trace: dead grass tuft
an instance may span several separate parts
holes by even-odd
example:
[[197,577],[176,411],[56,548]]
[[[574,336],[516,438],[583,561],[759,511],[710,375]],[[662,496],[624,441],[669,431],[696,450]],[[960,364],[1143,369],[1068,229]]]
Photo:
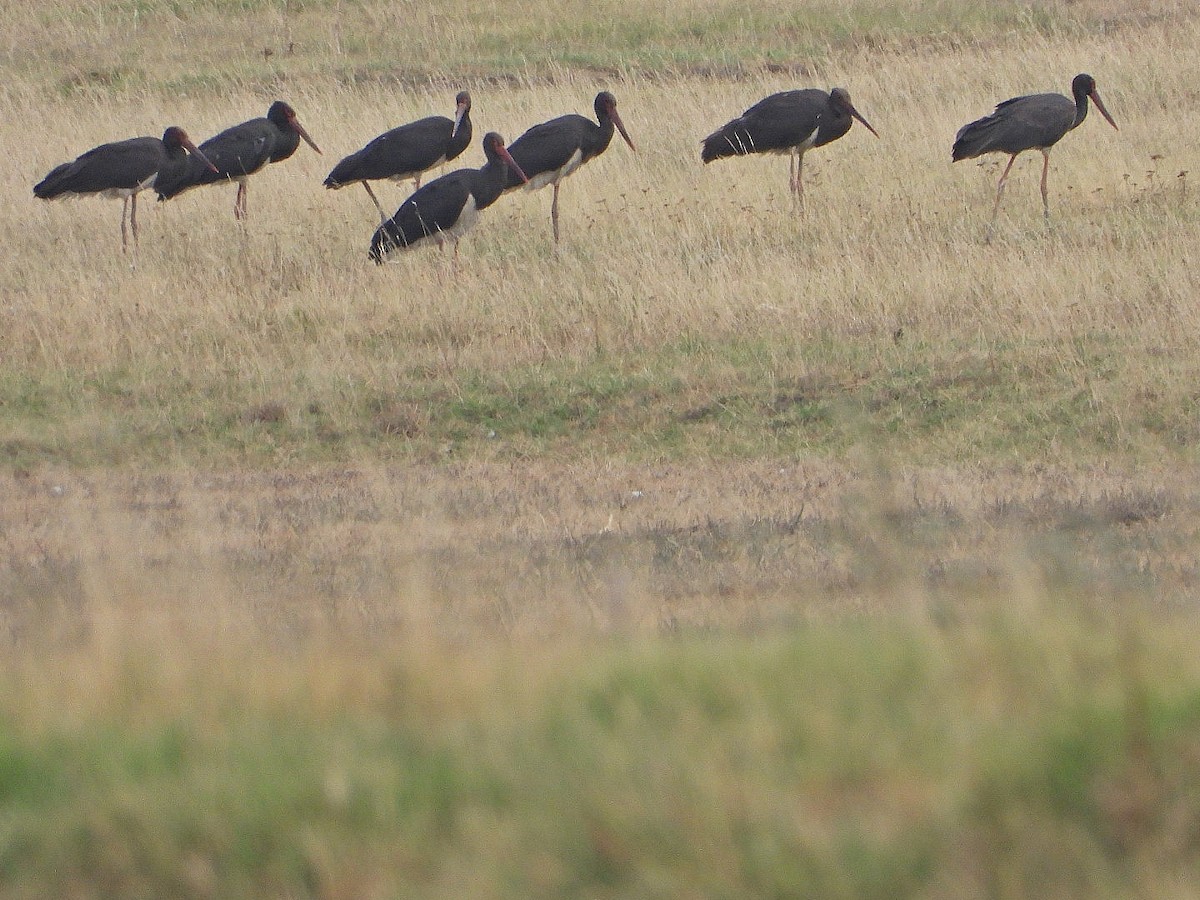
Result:
[[285,421],[287,417],[287,409],[284,404],[277,402],[266,402],[244,411],[241,416],[242,421],[248,424],[275,424]]

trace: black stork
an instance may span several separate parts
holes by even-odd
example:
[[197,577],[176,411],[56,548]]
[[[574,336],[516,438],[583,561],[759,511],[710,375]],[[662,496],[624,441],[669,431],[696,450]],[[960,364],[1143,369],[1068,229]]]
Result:
[[952,161],[974,158],[990,152],[1010,153],[1010,158],[999,180],[991,219],[986,240],[990,243],[1007,177],[1018,154],[1029,149],[1039,149],[1044,158],[1041,185],[1045,221],[1049,225],[1049,212],[1047,182],[1050,148],[1069,132],[1083,122],[1087,115],[1089,98],[1094,101],[1099,111],[1115,130],[1117,125],[1101,102],[1093,76],[1081,73],[1072,80],[1073,100],[1054,92],[1017,97],[1001,102],[992,114],[968,124],[958,131],[952,150]]
[[845,88],[835,87],[828,93],[814,88],[786,91],[770,95],[749,108],[739,117],[729,122],[703,140],[701,157],[704,164],[722,158],[760,153],[789,154],[789,187],[803,209],[804,200],[802,167],[805,152],[838,139],[848,133],[855,118],[878,138],[878,133],[856,109]]
[[459,237],[476,223],[480,211],[493,204],[503,191],[508,179],[508,169],[522,183],[527,181],[525,174],[506,148],[502,136],[490,131],[483,139],[483,149],[488,162],[480,169],[460,169],[435,179],[413,193],[390,219],[386,220],[374,233],[369,252],[370,258],[380,265],[393,250],[409,250],[428,243],[435,243],[444,248],[446,242],[453,243],[457,258]]
[[[632,150],[636,149],[617,111],[615,98],[609,91],[602,91],[595,97],[594,106],[597,123],[577,114],[568,114],[531,127],[509,147],[512,157],[528,178],[524,186],[530,190],[536,190],[553,184],[552,219],[554,241],[559,241],[558,199],[560,182],[585,163],[604,152],[611,141],[615,127]],[[522,186],[522,182],[510,173],[506,190],[512,190]]]
[[212,163],[192,142],[182,128],[170,126],[161,138],[141,137],[101,145],[86,152],[73,161],[61,164],[48,173],[33,189],[35,197],[47,200],[93,194],[123,200],[121,227],[123,253],[127,251],[127,213],[132,226],[134,242],[138,243],[137,196],[140,191],[157,186],[161,181],[175,177],[188,166],[189,154],[195,157],[199,165],[213,169]]
[[456,95],[456,112],[453,120],[442,116],[430,116],[392,129],[371,140],[365,147],[340,161],[325,180],[324,187],[336,190],[349,184],[361,183],[375,204],[384,222],[387,216],[370,186],[368,181],[385,179],[403,181],[413,177],[419,189],[422,174],[459,156],[471,142],[472,124],[470,119],[471,99],[467,90]]
[[159,200],[166,200],[193,188],[218,182],[235,181],[238,187],[234,210],[236,218],[243,219],[247,216],[246,193],[246,179],[269,163],[283,161],[293,155],[302,137],[317,153],[322,152],[297,119],[294,109],[284,101],[275,101],[268,110],[266,117],[253,119],[227,129],[202,143],[199,148],[212,161],[214,169],[207,169],[198,164],[191,164],[176,178],[163,180],[156,188]]

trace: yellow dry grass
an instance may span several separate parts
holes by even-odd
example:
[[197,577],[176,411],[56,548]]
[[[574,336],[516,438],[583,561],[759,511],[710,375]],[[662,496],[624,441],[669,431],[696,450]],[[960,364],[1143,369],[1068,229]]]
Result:
[[1197,494],[1186,477],[1163,467],[1130,474],[1045,466],[1029,471],[983,467],[896,467],[781,461],[632,465],[609,461],[543,462],[466,461],[431,467],[206,473],[147,476],[53,472],[0,482],[4,590],[10,599],[0,611],[0,634],[32,650],[97,642],[112,653],[150,633],[166,647],[212,644],[232,649],[264,641],[282,648],[312,641],[450,642],[499,639],[504,643],[589,640],[597,636],[752,633],[862,615],[953,619],[988,606],[1015,616],[1052,598],[1109,615],[1131,602],[1167,613],[1186,612],[1194,592]]
[[[550,85],[474,87],[477,130],[497,129],[511,139],[531,124],[567,110],[588,111],[596,87],[611,87],[640,150],[634,155],[619,143],[563,187],[565,243],[561,253],[550,252],[547,194],[508,196],[489,211],[465,244],[455,278],[434,253],[416,253],[379,272],[365,260],[374,212],[360,189],[326,192],[319,182],[332,163],[392,124],[450,108],[451,86],[412,92],[310,84],[287,95],[327,154],[318,158],[306,148],[251,182],[251,223],[243,235],[231,221],[232,189],[210,188],[158,207],[143,198],[144,241],[134,273],[116,251],[119,211],[113,203],[33,204],[27,188],[48,167],[95,144],[180,123],[198,137],[264,112],[271,95],[260,92],[222,99],[151,96],[12,102],[0,138],[9,162],[3,217],[6,356],[11,364],[91,372],[116,365],[180,372],[222,366],[235,378],[285,379],[299,370],[328,379],[384,378],[387,366],[488,367],[591,355],[598,347],[625,354],[688,337],[837,334],[888,341],[898,326],[916,340],[1037,343],[1110,330],[1141,346],[1189,347],[1194,273],[1185,262],[1197,228],[1187,181],[1196,126],[1188,111],[1193,19],[1069,42],[1031,36],[993,50],[872,50],[832,60],[806,82],[845,86],[884,137],[877,141],[860,128],[808,157],[808,215],[800,219],[786,198],[786,162],[773,157],[698,164],[698,138],[766,93],[796,85],[794,76],[763,75],[736,81],[609,79],[567,73]],[[1042,233],[1035,153],[1014,167],[996,246],[982,245],[997,167],[947,162],[953,131],[1006,96],[1033,90],[1066,90],[1073,72],[1093,71],[1121,132],[1092,117],[1054,151],[1050,186],[1055,230]],[[391,361],[360,349],[382,333],[396,348]],[[385,202],[397,206],[404,193],[384,185]],[[478,163],[477,146],[463,160]]]
[[[443,384],[453,398],[461,372],[585,364],[603,354],[636,372],[639,356],[692,340],[713,346],[705,390],[736,382],[737,362],[721,362],[722,344],[737,341],[764,346],[780,379],[804,376],[809,339],[846,344],[845,383],[870,376],[863,368],[929,353],[951,371],[959,358],[1075,379],[1091,407],[1105,411],[1124,447],[1116,477],[1149,496],[1159,489],[1131,469],[1162,448],[1125,421],[1143,397],[1171,397],[1187,409],[1196,373],[1195,269],[1188,262],[1200,228],[1190,181],[1200,125],[1192,107],[1192,56],[1200,19],[1182,5],[1136,11],[1090,3],[1069,34],[1033,32],[974,40],[877,41],[830,51],[807,76],[757,69],[734,79],[629,72],[605,77],[563,68],[501,83],[445,78],[417,89],[320,77],[340,59],[337,46],[311,42],[294,84],[281,76],[268,88],[247,78],[226,95],[157,88],[188,68],[189,56],[156,56],[164,21],[202,55],[237,42],[203,30],[230,26],[150,8],[156,30],[130,37],[147,86],[60,92],[47,70],[53,54],[27,37],[10,40],[10,60],[28,65],[7,88],[0,142],[7,164],[0,216],[3,365],[34,383],[69,373],[73,384],[114,382],[130,407],[162,410],[162,430],[177,429],[171,466],[236,465],[236,451],[200,456],[168,406],[220,404],[212,385],[230,384],[230,404],[257,396],[267,411],[242,415],[302,417],[305,409],[347,410],[365,389],[385,398],[415,380]],[[550,241],[547,192],[502,197],[464,242],[456,270],[434,252],[413,253],[380,270],[365,259],[375,212],[360,189],[326,192],[320,180],[336,160],[391,125],[450,108],[453,90],[471,87],[477,133],[496,128],[511,140],[534,122],[571,110],[586,112],[598,87],[613,89],[639,151],[617,143],[563,186],[564,244],[556,252]],[[143,240],[133,269],[118,251],[117,203],[35,204],[28,186],[52,165],[98,143],[181,124],[197,139],[262,112],[276,94],[289,98],[326,154],[305,148],[251,180],[247,228],[232,220],[233,188],[206,188],[161,205],[143,195]],[[1052,153],[1053,229],[1041,225],[1036,153],[1015,166],[994,245],[982,242],[999,162],[949,164],[949,145],[957,127],[1014,93],[1066,89],[1075,71],[1093,72],[1120,131],[1093,115]],[[699,164],[698,139],[766,93],[799,85],[844,85],[882,135],[878,141],[861,128],[808,156],[808,212],[801,217],[786,196],[786,161],[774,156]],[[675,475],[713,506],[681,507],[675,492],[644,494],[649,517],[631,530],[791,517],[810,502],[785,479],[766,490],[725,489],[722,462]],[[635,457],[574,460],[569,440],[552,460],[500,459],[476,480],[519,493],[522,482],[564,479],[587,498],[643,489],[663,467]],[[536,515],[559,526],[536,540],[492,519],[485,491],[471,495],[467,518],[519,559],[534,542],[621,529],[612,502],[567,504],[559,493],[532,492]],[[105,8],[70,5],[79,32],[62,40],[84,56],[114,46],[119,30]],[[868,431],[843,465],[857,484],[898,469],[879,432]],[[1055,494],[1038,464],[1074,472],[1071,442],[1058,445],[1050,423],[1019,491]],[[252,29],[287,26],[310,36],[331,9],[283,5],[246,13]],[[910,456],[901,467],[923,481],[996,478],[996,463],[927,468]],[[78,419],[55,425],[65,443],[122,427],[82,404]],[[437,459],[405,457],[401,438],[394,452],[426,482],[456,483]],[[388,529],[409,530],[409,507],[450,502],[416,492],[388,520]],[[311,458],[308,446],[283,443],[271,465],[285,472]],[[767,458],[746,470],[794,472],[797,461]],[[313,539],[325,548],[358,539],[316,529]],[[523,616],[532,630],[556,615],[549,604]],[[119,507],[128,490],[119,479],[101,492]],[[17,449],[35,442],[35,425],[9,438]],[[936,436],[917,451],[935,461],[942,456]],[[376,566],[393,578],[402,567],[387,555]],[[398,204],[404,192],[384,184],[385,203]],[[289,57],[281,52],[263,63],[286,71]],[[658,594],[641,618],[660,619]],[[348,463],[373,471],[376,460],[352,457]],[[174,564],[190,569],[188,540]],[[600,490],[611,471],[625,487]],[[1082,477],[1106,478],[1090,459]],[[191,530],[211,531],[204,511]],[[475,146],[462,159],[471,166],[482,156]],[[669,390],[690,391],[686,374]],[[220,492],[199,507],[221,508]],[[369,6],[354,16],[386,15]]]

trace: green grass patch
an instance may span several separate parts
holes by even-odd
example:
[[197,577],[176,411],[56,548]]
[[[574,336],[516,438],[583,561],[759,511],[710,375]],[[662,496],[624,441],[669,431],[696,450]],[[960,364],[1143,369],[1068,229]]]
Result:
[[[442,676],[409,657],[375,658],[371,691],[354,696],[345,715],[296,684],[285,696],[271,696],[228,670],[146,656],[77,691],[85,707],[68,715],[24,705],[34,687],[28,676],[0,671],[0,793],[7,815],[0,841],[0,882],[8,896],[58,895],[88,888],[126,895],[325,895],[367,889],[389,895],[614,896],[793,894],[845,898],[921,896],[939,886],[978,896],[1008,883],[1055,896],[1083,888],[1094,896],[1117,896],[1164,873],[1190,871],[1200,851],[1192,786],[1200,776],[1200,679],[1154,631],[1139,628],[1136,661],[1107,627],[1058,614],[1038,620],[1043,638],[1028,636],[1014,654],[1008,625],[971,622],[943,632],[894,621],[841,623],[753,641],[732,637],[653,642],[623,649],[596,644],[521,675],[521,666],[491,666],[462,686],[451,708],[436,701]],[[210,700],[182,705],[162,667],[170,664]],[[320,664],[347,674],[357,664],[334,654]]]
[[1187,454],[1197,429],[1197,399],[1165,389],[1125,397],[1135,362],[1103,336],[1088,344],[1085,363],[1070,362],[1079,347],[1060,345],[982,348],[917,346],[887,350],[817,338],[803,346],[689,340],[637,356],[598,354],[590,360],[518,366],[507,370],[396,371],[388,387],[340,378],[333,384],[314,374],[278,371],[293,382],[249,384],[222,374],[135,373],[122,367],[89,375],[14,373],[0,379],[0,419],[10,437],[3,445],[9,466],[58,461],[82,466],[126,462],[263,462],[279,456],[316,462],[347,454],[420,455],[447,450],[519,455],[544,452],[587,455],[596,452],[688,458],[695,454],[742,457],[766,454],[840,456],[856,448],[873,453],[886,446],[890,459],[1007,461],[1069,451],[1081,458],[1110,454],[1134,456],[1151,446],[1157,452]]
[[[104,5],[66,0],[48,7],[34,19],[33,44],[13,53],[13,63],[60,94],[117,95],[147,91],[228,94],[231,84],[312,82],[332,76],[358,82],[364,74],[427,85],[429,78],[553,77],[565,68],[606,72],[733,74],[779,68],[809,73],[833,57],[867,47],[958,46],[991,39],[992,34],[1024,35],[1072,33],[1095,25],[1090,12],[1054,5],[1033,9],[1022,3],[973,4],[958,0],[905,6],[864,0],[849,4],[763,5],[690,3],[670,10],[652,5],[572,5],[544,9],[532,7],[501,13],[491,6],[465,2],[428,10],[418,7],[400,12],[389,4],[337,2],[333,0],[213,0],[130,0]],[[93,36],[81,52],[60,60],[38,38],[64,26]],[[122,59],[114,58],[104,37],[121,36]],[[163,56],[163,44],[188,47],[186,53]],[[209,49],[226,43],[238,49],[232,54]]]

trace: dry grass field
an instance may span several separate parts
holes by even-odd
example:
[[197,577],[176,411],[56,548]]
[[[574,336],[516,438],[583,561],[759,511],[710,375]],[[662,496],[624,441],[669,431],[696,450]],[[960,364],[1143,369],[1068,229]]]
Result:
[[[0,243],[0,897],[1195,897],[1200,858],[1200,666],[1195,649],[1200,568],[1200,314],[1198,10],[1185,2],[804,2],[379,3],[374,0],[54,0],[36,7],[0,0]],[[427,114],[450,115],[458,89],[471,90],[477,139],[460,164],[480,166],[485,130],[508,138],[611,89],[638,151],[617,142],[562,187],[563,244],[551,241],[548,192],[503,196],[462,243],[459,258],[419,250],[378,268],[365,255],[378,216],[362,189],[324,190],[324,174],[377,133]],[[234,222],[232,186],[208,187],[161,204],[142,194],[140,249],[123,258],[116,201],[36,202],[30,187],[53,166],[102,143],[182,125],[197,142],[266,108],[287,98],[318,144],[250,179],[248,224]],[[1068,88],[1079,71],[1092,73],[1119,132],[1093,113],[1051,153],[1051,228],[1042,223],[1036,152],[1014,166],[993,243],[983,241],[1002,157],[950,164],[954,131],[1011,95]],[[807,211],[793,208],[782,156],[699,163],[699,139],[773,90],[844,85],[881,137],[860,127],[806,157]],[[395,208],[408,188],[384,183],[375,190]]]

